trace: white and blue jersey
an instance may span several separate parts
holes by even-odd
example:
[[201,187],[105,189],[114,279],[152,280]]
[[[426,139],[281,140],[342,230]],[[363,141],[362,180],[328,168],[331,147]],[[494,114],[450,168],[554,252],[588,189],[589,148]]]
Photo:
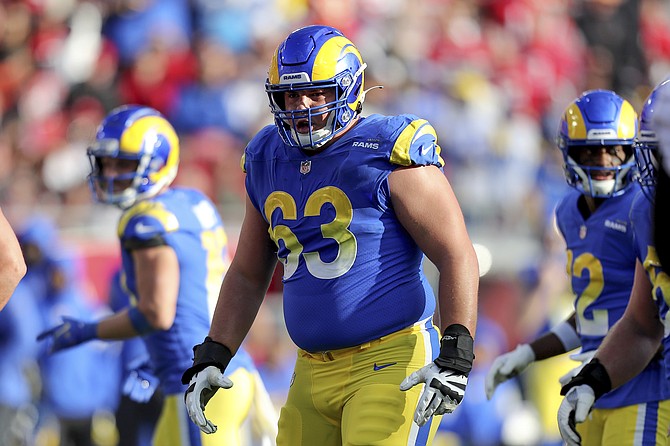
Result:
[[[176,313],[173,325],[167,330],[150,333],[144,337],[153,368],[166,394],[184,393],[186,387],[181,382],[182,373],[191,366],[193,356],[192,347],[200,343],[208,334],[211,318],[222,280],[228,266],[227,237],[220,217],[215,207],[205,195],[195,189],[183,188],[173,188],[152,198],[139,202],[124,212],[119,222],[118,233],[121,243],[123,272],[122,283],[134,304],[138,297],[134,263],[131,251],[145,247],[167,245],[174,250],[179,260],[179,288]],[[244,350],[240,348],[226,370],[228,375],[241,366],[254,369],[251,359]]]
[[[557,225],[567,245],[567,271],[575,297],[575,306],[577,329],[584,352],[596,350],[610,329],[622,316],[627,306],[633,285],[637,260],[644,263],[647,250],[651,220],[644,209],[632,213],[633,205],[642,206],[639,199],[646,201],[638,185],[634,184],[629,191],[622,195],[604,200],[597,210],[585,220],[578,208],[578,201],[582,195],[576,191],[569,193],[559,204],[556,211]],[[617,408],[652,401],[666,400],[670,395],[670,386],[665,377],[665,367],[662,360],[655,358],[641,373],[625,384],[602,396],[595,404],[595,408]],[[656,286],[654,292],[662,295],[662,290]]]

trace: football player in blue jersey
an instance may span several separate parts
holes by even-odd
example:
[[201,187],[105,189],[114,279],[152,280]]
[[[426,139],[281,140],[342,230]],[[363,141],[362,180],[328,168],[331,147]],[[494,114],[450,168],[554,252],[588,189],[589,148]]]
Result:
[[658,103],[658,107],[663,112],[655,114],[654,121],[656,125],[659,140],[658,153],[658,165],[655,190],[656,204],[654,212],[654,240],[658,255],[665,272],[670,274],[670,231],[667,230],[670,226],[670,214],[667,204],[670,203],[670,88],[666,88],[659,94]]
[[[478,265],[460,207],[444,173],[436,132],[429,122],[412,115],[386,116],[378,115],[362,116],[365,64],[356,46],[336,28],[314,25],[291,32],[274,53],[265,86],[275,123],[264,128],[247,144],[243,159],[247,193],[246,208],[238,248],[223,283],[209,336],[195,350],[193,365],[184,373],[183,382],[190,384],[184,398],[192,420],[205,432],[214,432],[208,400],[219,388],[231,388],[230,362],[255,319],[278,259],[283,267],[283,308],[287,329],[298,350],[292,383],[279,419],[277,442],[279,446],[402,445],[425,445],[431,442],[442,414],[452,412],[462,400],[473,361],[473,339],[477,314]],[[421,268],[425,254],[441,272],[437,300]]]
[[[664,292],[656,268],[655,254],[648,248],[651,226],[649,203],[636,180],[637,170],[634,154],[634,145],[638,127],[637,116],[631,104],[613,92],[605,90],[592,90],[584,93],[567,107],[560,122],[557,141],[564,158],[564,167],[568,183],[576,189],[559,203],[556,210],[556,223],[567,247],[567,268],[575,298],[575,311],[568,319],[537,339],[497,358],[489,371],[486,384],[488,396],[492,395],[497,385],[521,372],[532,362],[561,354],[581,346],[579,357],[585,364],[591,359],[608,332],[623,315],[631,294],[641,293],[651,302],[652,287],[661,300]],[[572,435],[568,437],[564,430],[566,424],[558,423],[562,436],[570,445],[665,445],[670,421],[670,386],[665,376],[665,368],[661,357],[644,363],[644,369],[627,383],[609,392],[610,388],[604,385],[596,389],[599,398],[589,416],[570,420]],[[594,367],[592,360],[587,366],[581,365],[562,379],[562,394],[575,385],[574,374],[587,373]],[[638,277],[643,265],[649,269],[649,277]],[[572,391],[567,399],[575,397]]]
[[666,205],[670,200],[670,179],[668,175],[670,171],[670,78],[666,78],[654,88],[647,99],[642,112],[639,149],[636,153],[640,170],[640,179],[645,191],[652,201],[658,204],[654,206],[653,218],[654,222],[654,244],[660,262],[665,272],[670,274],[670,233],[667,229],[670,225],[670,214]]
[[26,273],[27,267],[16,235],[9,222],[2,211],[0,209],[0,311],[4,308],[19,283]]
[[48,342],[52,353],[94,339],[125,339],[141,335],[146,345],[153,370],[159,381],[164,398],[163,407],[153,435],[153,444],[157,446],[242,445],[242,426],[253,402],[257,373],[250,357],[241,348],[231,361],[231,376],[239,385],[229,394],[223,393],[212,401],[212,411],[217,414],[225,412],[224,425],[215,436],[205,436],[189,421],[182,400],[186,387],[181,383],[181,375],[191,362],[193,345],[208,333],[213,308],[221,281],[228,267],[227,238],[218,210],[206,196],[195,189],[170,186],[177,173],[179,158],[179,141],[173,127],[160,113],[149,107],[131,105],[119,107],[110,112],[98,128],[95,141],[88,150],[92,171],[89,178],[94,197],[100,202],[117,205],[123,210],[118,225],[122,262],[121,282],[132,303],[109,317],[93,322],[65,318],[64,323],[42,333],[38,338]]
[[[656,117],[659,113],[659,100],[662,94],[670,94],[670,80],[666,80],[655,87],[645,102],[640,115],[639,133],[635,149],[635,155],[639,171],[639,181],[646,197],[638,196],[631,208],[631,219],[632,223],[643,222],[635,231],[640,255],[635,278],[636,283],[625,313],[603,340],[592,360],[583,367],[575,377],[563,387],[562,392],[566,397],[559,408],[558,421],[561,434],[569,445],[579,444],[579,435],[574,425],[584,420],[602,394],[620,386],[644,370],[645,366],[662,350],[666,365],[666,378],[670,380],[670,337],[664,337],[664,327],[668,322],[668,304],[666,300],[670,297],[670,277],[661,270],[659,259],[656,253],[650,225],[657,173],[659,167],[659,138],[656,131]],[[666,444],[662,434],[656,443],[651,438],[641,444]],[[637,286],[638,282],[645,286]]]

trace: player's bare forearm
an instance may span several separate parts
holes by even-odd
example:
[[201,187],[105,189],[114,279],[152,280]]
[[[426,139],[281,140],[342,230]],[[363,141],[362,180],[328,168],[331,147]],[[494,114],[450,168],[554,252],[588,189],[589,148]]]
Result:
[[663,333],[663,328],[659,321],[655,336],[647,329],[643,329],[630,319],[621,319],[614,326],[599,348],[596,356],[607,370],[612,384],[612,389],[622,385],[642,371],[658,351]]
[[0,310],[5,306],[14,292],[18,284],[25,273],[25,270],[22,270],[19,263],[11,261],[9,262],[3,262],[2,265],[3,270],[0,276]]
[[[612,337],[607,336],[606,341],[599,348],[596,356],[605,367],[612,383],[613,389],[627,382],[643,370],[658,351],[663,333],[661,325],[660,336],[648,336],[648,330],[638,331],[639,327],[631,326],[630,321],[621,320],[613,327],[617,330]],[[636,342],[630,342],[633,338]]]
[[12,228],[0,209],[0,306],[0,310],[4,307],[20,281],[26,273],[26,266],[22,252],[17,238]]
[[232,352],[236,352],[251,327],[269,286],[277,261],[274,245],[268,235],[268,226],[266,222],[247,198],[245,215],[236,252],[230,267],[223,281],[213,318],[209,334],[212,339],[228,347]]
[[596,356],[608,371],[613,389],[626,382],[643,370],[658,351],[664,334],[664,327],[658,315],[658,310],[652,298],[651,291],[651,284],[639,261],[636,269],[635,280],[629,303],[623,316],[608,333],[598,350]]
[[[543,334],[534,340],[529,344],[535,355],[535,360],[541,360],[557,356],[566,352],[566,348],[557,335],[551,331],[550,331]],[[576,325],[575,314],[574,312],[564,321],[574,328]]]
[[448,266],[438,266],[440,273],[438,296],[438,303],[440,319],[440,326],[442,330],[452,324],[460,324],[465,326],[474,338],[475,334],[477,317],[478,269],[476,256],[473,248],[471,253],[467,252],[471,246],[463,248],[467,251],[456,261],[450,262]]
[[535,360],[541,360],[553,357],[565,353],[565,349],[557,336],[551,332],[547,332],[540,337],[536,339],[529,344],[535,354]]
[[237,272],[235,262],[233,262],[223,282],[210,329],[209,336],[214,340],[226,346],[235,354],[250,329],[258,312],[267,290],[270,282],[272,270],[265,280],[261,281],[252,280],[248,277]]
[[108,340],[120,340],[132,338],[139,335],[132,325],[128,316],[128,310],[122,310],[100,321],[97,328],[97,334],[98,338]]

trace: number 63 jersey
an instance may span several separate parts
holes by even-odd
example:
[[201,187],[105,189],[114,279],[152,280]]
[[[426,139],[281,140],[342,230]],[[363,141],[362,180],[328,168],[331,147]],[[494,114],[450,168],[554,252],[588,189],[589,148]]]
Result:
[[[578,209],[578,201],[581,194],[575,191],[569,194],[559,204],[556,211],[557,225],[567,245],[567,271],[575,298],[575,309],[577,325],[583,352],[596,350],[609,330],[622,316],[628,303],[633,285],[637,260],[644,265],[651,239],[650,234],[651,220],[647,211],[640,209],[632,211],[634,207],[649,204],[638,185],[634,184],[629,191],[619,196],[606,199],[588,219],[584,220]],[[658,354],[641,373],[625,384],[602,396],[594,406],[598,408],[616,408],[646,402],[664,400],[670,398],[670,388],[665,375],[665,365]],[[652,282],[657,282],[655,274],[651,274],[647,264],[647,272]],[[653,283],[654,293],[662,295],[662,289]]]
[[435,297],[422,269],[423,254],[397,219],[392,208],[388,179],[389,174],[399,166],[422,165],[443,166],[435,131],[428,122],[411,115],[388,116],[372,115],[364,117],[341,137],[320,153],[310,154],[284,145],[274,125],[263,128],[247,146],[243,160],[247,192],[252,203],[269,224],[270,236],[277,246],[277,255],[284,268],[284,315],[289,334],[298,347],[314,352],[355,346],[429,319],[435,310]]

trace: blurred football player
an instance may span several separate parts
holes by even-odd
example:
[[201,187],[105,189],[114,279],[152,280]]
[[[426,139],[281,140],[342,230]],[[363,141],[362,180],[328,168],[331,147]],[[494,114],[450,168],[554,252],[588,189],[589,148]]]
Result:
[[[157,390],[159,382],[153,371],[149,354],[144,341],[141,337],[132,337],[123,341],[120,356],[120,363],[122,371],[121,386],[121,397],[115,412],[116,425],[119,437],[119,444],[139,446],[146,446],[151,445],[154,428],[159,418],[162,407],[162,394]],[[121,281],[122,275],[121,270],[117,269],[110,280],[108,302],[112,311],[116,312],[122,310],[131,304],[130,297],[123,287]]]
[[231,375],[238,385],[229,393],[223,393],[212,401],[211,411],[225,422],[216,435],[205,437],[188,419],[182,400],[186,388],[181,382],[181,374],[191,363],[192,345],[207,334],[211,318],[210,302],[214,302],[222,279],[228,266],[227,237],[218,211],[205,195],[194,189],[170,186],[177,173],[179,158],[179,140],[173,128],[162,115],[152,108],[131,105],[118,108],[109,113],[98,128],[95,141],[88,150],[92,171],[89,178],[94,197],[100,202],[117,205],[123,210],[118,226],[122,260],[121,282],[131,301],[131,305],[102,320],[91,323],[64,317],[64,323],[42,333],[39,338],[47,341],[52,353],[94,339],[125,339],[142,335],[148,349],[152,369],[159,381],[164,399],[163,408],[153,435],[153,444],[158,446],[215,445],[242,445],[242,425],[253,402],[254,389],[257,385],[254,366],[244,350],[239,350],[231,362]]
[[[560,123],[557,141],[564,157],[564,167],[568,183],[576,189],[560,202],[556,210],[556,224],[567,246],[567,269],[575,297],[575,311],[568,319],[537,339],[497,358],[490,369],[486,384],[489,397],[500,383],[522,372],[532,362],[561,354],[581,346],[581,351],[575,358],[587,363],[612,327],[623,315],[631,294],[643,294],[651,304],[652,287],[663,300],[657,273],[650,272],[650,278],[638,276],[635,270],[658,265],[653,250],[648,249],[651,228],[650,205],[636,180],[637,168],[634,155],[634,145],[638,127],[637,116],[631,104],[610,90],[592,90],[584,93],[567,107]],[[588,417],[570,419],[570,436],[564,429],[568,423],[558,425],[563,437],[569,445],[666,445],[670,419],[670,386],[665,377],[665,366],[658,356],[626,384],[614,390],[601,386],[596,391],[600,397]],[[592,367],[593,361],[582,370],[583,364],[561,379],[562,384],[568,383],[580,370],[587,371]],[[573,391],[566,399],[575,397]]]
[[[217,388],[229,388],[235,380],[230,374],[229,360],[238,349],[257,314],[278,260],[282,263],[284,316],[290,337],[299,348],[292,384],[279,418],[278,446],[400,445],[429,445],[442,415],[454,410],[463,398],[473,359],[473,339],[477,312],[478,264],[459,205],[445,176],[435,129],[425,120],[412,115],[362,117],[365,65],[356,46],[335,28],[317,25],[304,27],[289,34],[274,53],[265,86],[275,123],[262,129],[246,147],[243,162],[246,178],[247,203],[238,248],[222,286],[209,336],[195,350],[193,366],[184,372],[183,382],[190,383],[185,398],[191,419],[205,432],[214,432],[213,416],[202,411]],[[433,321],[437,301],[420,265],[424,254],[439,268],[439,316]]]
[[[635,231],[639,239],[638,243],[643,261],[637,267],[635,280],[645,285],[635,287],[624,315],[603,340],[594,357],[562,390],[566,397],[559,408],[558,421],[561,432],[568,444],[577,444],[578,434],[575,430],[575,423],[584,420],[602,394],[627,382],[643,370],[646,364],[655,357],[662,348],[666,366],[666,377],[670,379],[668,372],[670,363],[670,337],[664,337],[664,327],[667,322],[668,310],[667,298],[670,294],[670,278],[661,270],[650,226],[648,222]],[[670,81],[666,80],[655,87],[645,102],[641,112],[639,134],[635,148],[635,155],[639,170],[639,181],[648,200],[637,199],[632,206],[631,215],[638,215],[634,221],[651,221],[653,213],[650,204],[654,205],[657,176],[660,168],[659,141],[655,116],[659,114],[659,101],[662,95],[670,93]]]
[[0,311],[4,308],[15,289],[26,273],[27,267],[18,241],[16,235],[9,222],[2,211],[0,209]]

